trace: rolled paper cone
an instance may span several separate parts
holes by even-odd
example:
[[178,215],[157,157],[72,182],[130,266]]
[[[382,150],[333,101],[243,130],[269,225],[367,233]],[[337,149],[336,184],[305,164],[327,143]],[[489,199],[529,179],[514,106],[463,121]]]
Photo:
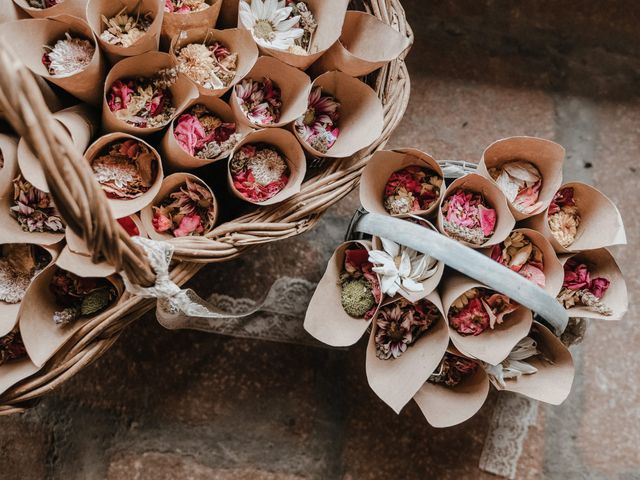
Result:
[[[236,146],[230,158],[228,169],[228,180],[231,191],[236,197],[248,202],[262,206],[273,205],[281,202],[300,192],[302,183],[306,173],[306,159],[303,151],[293,134],[286,130],[275,128],[267,129],[257,130],[249,134],[240,142]],[[285,187],[274,196],[267,200],[260,202],[254,202],[248,199],[234,188],[230,167],[233,158],[243,145],[250,144],[262,143],[278,148],[277,149],[285,158],[290,170],[289,180]]]
[[148,233],[149,237],[154,240],[169,240],[175,238],[171,233],[165,232],[157,232],[153,225],[153,219],[154,215],[153,208],[165,199],[172,193],[180,189],[183,184],[188,180],[199,184],[207,189],[212,196],[214,207],[215,219],[211,228],[202,234],[202,237],[211,231],[217,220],[219,209],[219,205],[213,192],[206,183],[195,175],[180,172],[167,176],[164,180],[158,193],[151,203],[142,210],[140,216],[144,230]]
[[411,400],[437,367],[447,348],[449,341],[448,328],[442,310],[442,306],[437,292],[432,292],[426,299],[435,305],[441,313],[442,317],[399,357],[386,360],[379,359],[376,355],[375,337],[378,328],[376,321],[379,311],[374,318],[366,354],[366,369],[369,385],[378,396],[397,413]]
[[[15,1],[0,11],[0,24],[17,20],[26,19],[31,17],[27,14],[26,11],[19,7]],[[24,2],[26,5],[26,0],[19,0],[20,3]]]
[[[108,132],[123,132],[138,136],[146,136],[161,131],[166,128],[168,124],[160,126],[145,128],[137,127],[117,118],[115,114],[110,109],[108,103],[109,90],[115,81],[126,79],[150,78],[158,74],[161,70],[173,68],[173,60],[169,54],[158,52],[149,52],[139,56],[125,59],[114,66],[107,76],[104,88],[103,97],[102,120],[103,128]],[[176,80],[169,88],[172,95],[172,102],[175,112],[170,121],[176,117],[178,112],[182,111],[190,101],[198,96],[197,90],[185,75],[178,74]]]
[[307,332],[319,341],[331,346],[340,347],[349,346],[355,344],[369,328],[371,320],[360,319],[352,317],[345,312],[342,306],[340,276],[344,270],[345,253],[348,248],[355,247],[371,250],[371,244],[367,241],[350,241],[342,244],[337,248],[328,263],[327,268],[314,293],[305,316],[304,327]]
[[416,211],[411,214],[392,215],[400,218],[406,218],[411,215],[426,216],[434,214],[437,210],[445,191],[444,176],[443,172],[437,161],[427,154],[416,149],[399,149],[391,151],[377,151],[370,159],[363,171],[360,183],[359,195],[362,206],[369,212],[391,215],[384,206],[385,188],[388,181],[392,174],[397,171],[413,165],[429,169],[441,177],[443,181],[440,190],[440,194],[429,209]]
[[328,72],[316,78],[312,85],[312,89],[321,86],[323,95],[331,95],[340,103],[338,126],[340,133],[334,145],[325,153],[321,153],[306,143],[297,133],[293,124],[292,129],[305,149],[312,155],[316,157],[345,158],[350,156],[374,143],[381,136],[384,123],[384,114],[382,104],[374,90],[364,83],[341,72]]
[[164,12],[162,27],[162,42],[168,47],[174,38],[180,34],[180,32],[196,28],[211,28],[215,26],[222,6],[223,0],[206,0],[209,7],[201,11],[186,13],[176,13]]
[[162,181],[164,177],[161,158],[157,151],[150,145],[144,141],[134,136],[124,133],[110,133],[99,138],[85,151],[85,158],[91,166],[94,159],[103,152],[103,150],[115,142],[132,139],[142,143],[151,151],[156,159],[157,167],[156,177],[152,185],[145,193],[134,199],[108,199],[109,205],[114,219],[126,217],[131,215],[141,210],[150,203],[157,194],[161,187]]
[[487,206],[496,210],[497,219],[494,232],[486,242],[480,245],[476,245],[465,241],[457,240],[464,245],[477,249],[494,245],[504,241],[514,228],[515,220],[509,208],[506,198],[500,189],[493,183],[484,177],[477,174],[472,173],[463,176],[452,182],[446,190],[439,204],[437,225],[440,232],[445,235],[451,237],[444,229],[444,218],[442,210],[442,206],[447,198],[458,190],[465,190],[482,194],[487,203]]
[[215,41],[219,41],[233,53],[238,54],[235,77],[229,84],[222,88],[218,89],[210,89],[203,86],[190,79],[189,80],[198,90],[201,95],[206,95],[219,97],[223,95],[244,78],[253,67],[258,58],[258,49],[249,32],[237,28],[222,30],[217,30],[210,28],[196,28],[182,32],[173,38],[170,49],[173,62],[177,63],[177,59],[179,50],[184,47],[191,44],[196,43],[209,45]]
[[542,184],[538,199],[540,206],[529,214],[523,213],[508,202],[511,211],[517,221],[531,217],[547,210],[562,182],[562,169],[565,156],[565,149],[560,145],[554,142],[540,138],[532,137],[510,137],[495,142],[486,149],[478,166],[478,173],[493,182],[495,181],[489,172],[490,169],[498,167],[512,161],[526,161],[534,165],[540,172],[542,179]]
[[26,12],[30,16],[34,18],[50,18],[62,15],[69,15],[77,17],[81,19],[85,18],[87,0],[66,0],[51,7],[42,9],[31,7],[27,0],[13,0],[13,2]]
[[[70,136],[74,144],[81,153],[85,151],[94,136],[99,129],[99,113],[86,104],[80,104],[58,112],[52,115],[63,127]],[[49,188],[46,180],[46,176],[39,160],[32,151],[24,138],[21,138],[18,146],[18,163],[25,179],[37,188],[45,192],[49,192]]]
[[218,21],[219,28],[234,28],[238,27],[238,18],[239,0],[222,0],[222,4],[220,13]]
[[6,196],[13,188],[12,183],[18,172],[18,162],[17,158],[18,140],[15,136],[2,133],[0,133],[0,154],[2,155],[3,165],[0,169],[0,196]]
[[[264,47],[259,45],[261,52],[267,55],[272,56],[290,65],[300,69],[305,70],[323,55],[340,37],[349,0],[305,0],[317,23],[317,28],[312,36],[307,55],[300,55],[289,52],[271,48]],[[238,27],[245,28],[241,20],[239,14],[238,19]]]
[[337,70],[341,71],[353,77],[359,77],[367,75],[397,58],[412,45],[409,38],[399,32],[373,15],[365,12],[349,10],[346,14],[340,37],[312,67],[312,71],[323,72]]
[[[454,346],[465,354],[493,365],[496,365],[505,359],[520,340],[526,336],[530,330],[533,321],[531,311],[521,306],[513,312],[505,316],[502,324],[496,324],[494,329],[489,328],[478,335],[462,335],[449,325],[449,333]],[[447,322],[450,309],[455,300],[464,293],[473,288],[488,288],[474,280],[457,273],[450,273],[444,277],[440,291],[443,306]]]
[[25,379],[33,375],[39,371],[41,367],[37,367],[26,355],[26,357],[16,360],[8,362],[0,366],[0,395],[4,394],[8,389]]
[[[57,326],[53,319],[54,312],[63,309],[56,304],[55,297],[49,288],[56,266],[52,265],[46,268],[31,284],[21,305],[19,316],[19,326],[28,355],[36,366],[41,367],[79,330],[90,320],[96,316],[79,319],[67,326]],[[124,287],[120,278],[116,276],[105,277],[116,289],[118,293],[118,298],[112,305],[116,304],[124,291]]]
[[191,155],[180,146],[175,136],[175,126],[181,115],[185,114],[189,110],[195,105],[201,104],[221,119],[224,123],[236,123],[236,132],[244,136],[253,130],[238,123],[229,105],[219,98],[210,96],[200,96],[190,101],[181,113],[177,115],[171,123],[163,138],[161,145],[161,151],[163,155],[163,159],[170,168],[177,171],[184,170],[191,170],[199,168],[229,157],[231,154],[232,150],[224,152],[214,159],[203,159]]
[[257,81],[262,81],[266,78],[270,78],[279,89],[280,87],[282,104],[279,121],[268,125],[257,124],[250,121],[240,105],[235,87],[232,92],[230,102],[231,107],[238,122],[252,128],[277,127],[283,127],[305,114],[308,106],[308,100],[311,90],[311,80],[305,73],[274,58],[263,56],[258,59],[254,66],[245,78]]
[[[101,48],[104,52],[112,65],[127,57],[132,57],[158,50],[163,19],[164,9],[164,0],[86,0],[87,4],[86,9],[86,20],[93,31]],[[126,47],[111,44],[101,39],[101,34],[107,29],[102,17],[110,19],[124,10],[130,14],[135,14],[139,11],[141,15],[149,12],[154,19],[149,28],[133,45]]]
[[[101,104],[102,86],[106,72],[106,67],[95,37],[86,22],[73,16],[65,15],[52,18],[30,19],[7,23],[0,25],[0,38],[13,49],[17,56],[29,69],[33,73],[58,86],[84,102],[97,106]],[[73,37],[90,41],[96,49],[90,63],[80,72],[67,76],[51,75],[41,60],[45,52],[44,46],[53,46],[59,40],[64,39],[67,32]]]
[[615,204],[605,195],[597,189],[589,185],[579,182],[570,182],[559,188],[572,187],[574,190],[574,198],[580,219],[575,241],[568,247],[564,247],[555,239],[549,227],[549,220],[548,209],[538,215],[527,219],[526,226],[540,232],[547,238],[558,253],[569,253],[600,248],[627,243],[624,225],[619,211]]

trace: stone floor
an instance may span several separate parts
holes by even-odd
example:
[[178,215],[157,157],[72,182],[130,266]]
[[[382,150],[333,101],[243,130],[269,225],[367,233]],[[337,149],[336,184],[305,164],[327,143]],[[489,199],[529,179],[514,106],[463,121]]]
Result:
[[[111,351],[25,415],[0,419],[0,479],[248,479],[254,480],[343,479],[472,479],[492,477],[476,470],[494,402],[490,400],[476,417],[460,426],[444,430],[430,428],[412,404],[397,416],[368,389],[364,371],[364,345],[343,351],[186,332],[167,332],[149,315],[135,324]],[[521,134],[542,136],[562,143],[568,150],[566,177],[591,182],[611,196],[623,213],[630,246],[614,249],[628,282],[632,306],[624,322],[592,322],[584,343],[573,351],[578,368],[573,393],[562,407],[541,406],[537,422],[531,429],[518,469],[518,479],[640,479],[640,390],[636,382],[640,340],[639,310],[634,298],[640,284],[638,181],[640,150],[640,103],[636,91],[640,74],[638,21],[640,8],[635,2],[463,0],[436,1],[404,0],[409,19],[416,31],[416,44],[409,59],[413,88],[408,114],[390,142],[392,147],[409,146],[420,148],[438,158],[477,161],[484,147],[500,137]],[[239,260],[207,269],[191,283],[200,292],[218,292],[233,296],[257,297],[265,285],[284,275],[317,281],[334,246],[339,242],[358,200],[353,194],[330,210],[317,229],[301,237],[258,249]]]

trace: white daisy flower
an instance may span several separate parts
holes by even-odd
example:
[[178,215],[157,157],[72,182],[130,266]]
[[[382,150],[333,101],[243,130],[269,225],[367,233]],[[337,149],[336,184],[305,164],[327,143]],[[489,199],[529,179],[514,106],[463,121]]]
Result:
[[497,365],[491,365],[484,362],[484,368],[488,375],[491,382],[499,388],[506,388],[506,379],[516,379],[523,375],[535,374],[538,370],[532,365],[524,361],[536,355],[540,354],[535,340],[528,336],[521,339],[506,359]]
[[285,6],[285,1],[271,0],[241,0],[240,5],[240,19],[244,27],[251,32],[255,41],[262,47],[286,51],[295,46],[295,41],[301,38],[305,32],[302,28],[293,28],[301,21],[299,16],[290,17],[293,9]]

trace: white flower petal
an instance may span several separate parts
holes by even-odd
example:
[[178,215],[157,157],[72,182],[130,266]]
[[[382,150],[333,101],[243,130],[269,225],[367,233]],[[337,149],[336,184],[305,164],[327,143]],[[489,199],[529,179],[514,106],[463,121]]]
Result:
[[414,280],[407,278],[406,278],[402,280],[402,287],[406,290],[410,292],[417,292],[424,291],[424,286],[420,283],[414,281]]
[[400,251],[400,245],[390,240],[388,240],[384,238],[380,238],[382,244],[385,251],[393,258],[397,257],[399,255]]

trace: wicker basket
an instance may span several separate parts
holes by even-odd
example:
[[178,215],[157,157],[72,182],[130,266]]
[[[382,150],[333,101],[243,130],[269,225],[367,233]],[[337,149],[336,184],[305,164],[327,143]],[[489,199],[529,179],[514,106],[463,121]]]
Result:
[[[54,121],[42,98],[34,79],[24,66],[6,51],[0,51],[0,100],[6,117],[18,134],[26,139],[42,163],[53,198],[69,228],[86,240],[95,258],[104,257],[137,284],[148,286],[154,283],[154,274],[140,249],[111,217],[105,197],[80,152],[76,150],[67,134],[54,128]],[[175,259],[179,260],[171,272],[171,279],[179,285],[184,284],[207,263],[227,261],[239,256],[252,247],[298,235],[312,228],[326,210],[356,188],[363,168],[371,154],[383,147],[404,114],[409,98],[410,84],[404,58],[399,58],[366,78],[367,82],[378,94],[384,106],[384,129],[380,138],[368,148],[347,159],[326,161],[318,174],[304,184],[301,192],[283,203],[253,212],[219,226],[206,237],[175,240]],[[89,320],[37,374],[12,387],[0,397],[0,414],[17,413],[32,405],[36,399],[59,386],[108,350],[127,326],[154,307],[154,301],[125,293],[117,306]],[[360,0],[351,2],[350,8],[368,11],[412,40],[412,33],[399,0]]]

